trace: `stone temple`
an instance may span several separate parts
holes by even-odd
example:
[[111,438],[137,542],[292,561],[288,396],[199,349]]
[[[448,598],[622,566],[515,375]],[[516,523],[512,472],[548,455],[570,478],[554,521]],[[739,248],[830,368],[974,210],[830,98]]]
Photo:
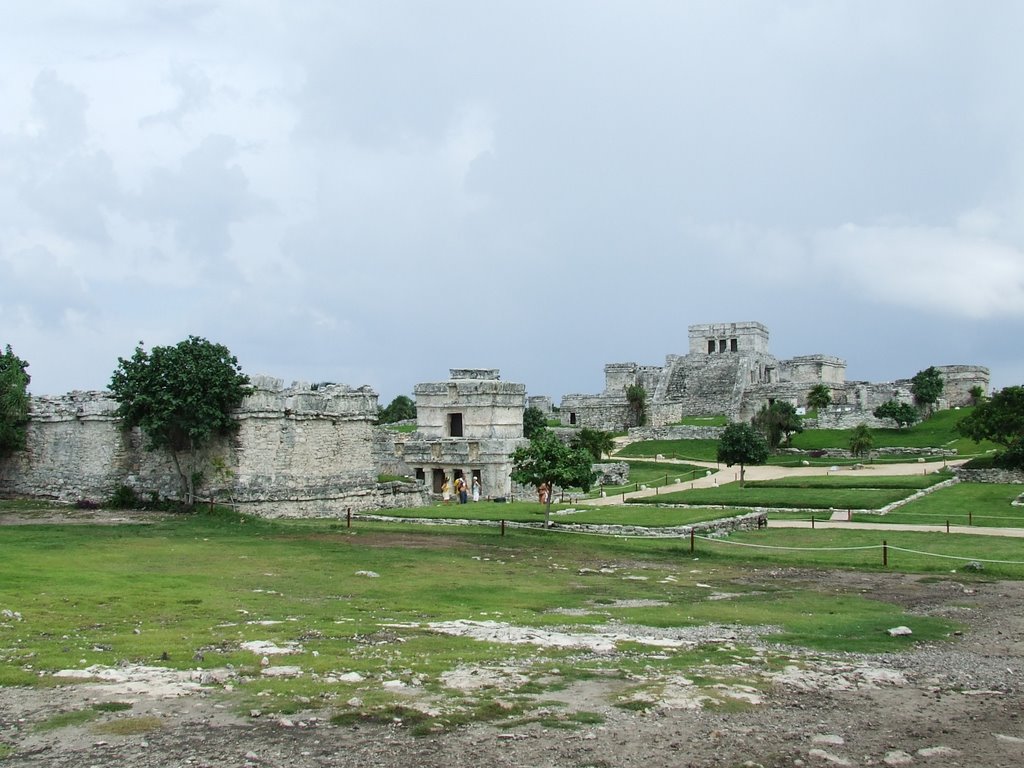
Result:
[[[580,426],[608,430],[622,430],[632,423],[626,391],[632,385],[642,386],[647,395],[648,424],[661,427],[689,417],[722,414],[735,421],[750,419],[764,406],[781,399],[799,408],[806,408],[808,392],[818,383],[829,387],[834,405],[819,417],[819,426],[852,426],[850,420],[872,422],[871,410],[891,399],[911,402],[910,379],[880,383],[846,382],[846,361],[833,355],[812,354],[779,361],[769,351],[769,329],[758,321],[689,325],[689,352],[684,355],[668,354],[664,366],[642,366],[632,362],[605,364],[605,390],[597,395],[576,394],[564,395],[560,405],[561,422],[567,426]],[[940,407],[950,407],[970,403],[969,389],[977,384],[988,391],[989,371],[982,366],[936,366],[946,382]]]
[[481,481],[481,495],[486,498],[506,497],[511,494],[511,452],[528,442],[523,437],[523,415],[527,390],[524,384],[502,382],[498,369],[451,369],[449,381],[417,384],[414,390],[417,416],[417,430],[406,441],[396,444],[404,463],[419,482],[435,493],[440,493],[443,480],[463,477],[470,485],[474,477]]

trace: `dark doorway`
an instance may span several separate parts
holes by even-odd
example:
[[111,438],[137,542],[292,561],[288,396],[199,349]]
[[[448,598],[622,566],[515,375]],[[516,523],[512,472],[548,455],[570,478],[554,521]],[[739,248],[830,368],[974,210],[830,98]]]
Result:
[[463,437],[463,415],[460,413],[449,414],[449,437]]

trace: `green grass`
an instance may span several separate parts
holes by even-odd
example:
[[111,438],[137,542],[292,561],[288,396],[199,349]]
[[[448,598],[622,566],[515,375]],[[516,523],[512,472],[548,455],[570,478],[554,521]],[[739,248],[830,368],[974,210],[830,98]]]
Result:
[[638,460],[629,460],[629,482],[619,485],[605,485],[593,490],[590,496],[595,496],[602,489],[609,495],[615,495],[624,491],[639,490],[639,485],[645,485],[649,487],[660,487],[674,483],[676,479],[687,481],[705,474],[707,468],[686,464],[670,464]]
[[1024,527],[1024,507],[1014,506],[1010,503],[1024,492],[1024,486],[1011,484],[960,483],[918,499],[881,517],[872,515],[854,516],[855,521],[932,524],[972,525],[986,527]]
[[762,481],[750,481],[746,483],[746,488],[810,488],[827,489],[850,488],[872,489],[887,488],[912,489],[917,490],[928,488],[951,478],[952,473],[933,473],[926,475],[879,475],[875,476],[855,475],[794,476]]
[[[900,448],[956,450],[960,456],[979,456],[999,447],[987,441],[977,444],[956,433],[956,423],[971,412],[971,408],[938,411],[928,420],[900,430],[893,428],[871,429],[875,448]],[[667,458],[713,462],[717,460],[717,440],[649,440],[630,444],[617,453],[615,457],[651,457],[660,454]],[[848,450],[852,430],[810,429],[793,436],[792,447],[807,451],[834,449]],[[816,466],[861,462],[861,459],[812,458],[806,456],[777,455],[770,458],[769,463],[786,466],[797,466],[804,460]],[[899,457],[873,457],[872,463],[882,464],[906,460]]]
[[717,415],[694,416],[685,417],[678,422],[674,422],[671,426],[725,426],[729,423],[729,419],[723,414],[715,414]]
[[[417,734],[483,720],[499,723],[536,716],[537,697],[562,686],[585,668],[604,673],[685,668],[695,650],[668,651],[632,642],[613,654],[589,655],[579,650],[483,642],[431,632],[426,623],[468,619],[579,633],[610,620],[656,627],[682,627],[709,622],[776,626],[786,642],[809,648],[893,651],[920,640],[939,640],[956,628],[952,624],[913,615],[869,595],[837,593],[842,584],[814,577],[799,587],[758,579],[752,568],[777,564],[881,569],[878,550],[820,551],[817,547],[880,542],[878,533],[769,530],[739,534],[716,542],[700,540],[691,554],[688,540],[566,535],[536,530],[509,529],[503,538],[494,526],[420,526],[409,524],[309,520],[268,521],[216,511],[164,519],[146,526],[0,526],[0,605],[21,612],[23,620],[0,620],[0,684],[52,685],[54,670],[131,662],[181,669],[233,667],[240,676],[223,700],[237,711],[293,713],[322,705],[351,718],[398,718]],[[496,693],[464,693],[442,686],[441,674],[459,667],[495,668],[518,664],[528,679],[496,702]],[[1010,560],[1021,544],[951,535],[893,535],[888,537],[925,551],[938,550]],[[262,679],[258,656],[239,647],[247,639],[295,644],[300,652],[271,662],[299,666],[305,674],[293,679]],[[412,714],[380,681],[398,679],[423,689],[440,706],[438,715]],[[691,511],[646,509],[584,511],[578,516],[675,524]],[[889,568],[940,574],[956,566],[947,561],[893,551]],[[101,711],[94,708],[47,723],[53,729],[94,719]],[[914,628],[914,639],[890,638],[877,628],[903,623]],[[1024,566],[992,565],[984,574],[1024,579]],[[581,724],[591,716],[568,708],[553,715],[561,725]],[[126,718],[109,729],[148,730],[145,718]],[[739,548],[734,542],[803,547],[798,550]],[[359,672],[364,682],[330,681],[340,672]],[[732,600],[709,600],[709,587],[738,595]],[[730,671],[705,669],[709,681]],[[358,707],[345,706],[355,696],[364,703]],[[481,503],[468,507],[516,507]]]
[[[715,505],[742,507],[791,508],[802,509],[877,509],[910,496],[915,491],[906,488],[790,487],[772,487],[756,486],[752,483],[743,488],[737,483],[729,483],[716,488],[701,488],[661,494],[657,497],[659,503],[672,504]],[[627,503],[651,503],[651,498],[641,499],[627,499]]]
[[648,440],[631,443],[615,453],[614,458],[652,458],[659,455],[672,459],[682,460],[715,462],[717,458],[718,441],[710,439],[698,440]]

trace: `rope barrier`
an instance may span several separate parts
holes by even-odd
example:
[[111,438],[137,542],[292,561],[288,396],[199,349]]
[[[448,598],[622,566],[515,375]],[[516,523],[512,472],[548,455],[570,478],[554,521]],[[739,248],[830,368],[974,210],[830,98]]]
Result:
[[769,549],[800,551],[848,551],[878,549],[882,548],[882,545],[867,545],[851,547],[793,547],[769,545],[756,544],[732,541],[715,537],[695,536],[695,538],[716,543],[729,544],[735,546]]
[[1015,561],[988,559],[950,555],[926,552],[899,547],[892,545],[888,545],[889,549],[908,553],[949,559],[1000,564],[1024,565],[1024,561]]

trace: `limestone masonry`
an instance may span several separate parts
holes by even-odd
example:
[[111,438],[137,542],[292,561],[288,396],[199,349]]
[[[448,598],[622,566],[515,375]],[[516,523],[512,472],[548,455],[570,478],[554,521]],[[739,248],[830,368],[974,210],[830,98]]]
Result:
[[[244,511],[265,516],[342,516],[345,512],[432,503],[446,478],[480,479],[483,498],[502,498],[532,490],[512,488],[510,453],[525,442],[523,431],[526,385],[501,381],[498,369],[450,369],[448,381],[418,384],[414,391],[417,409],[416,432],[406,434],[375,426],[378,411],[377,394],[370,388],[296,383],[286,388],[280,380],[264,376],[253,377],[254,390],[234,415],[239,429],[232,437],[208,448],[205,473],[196,490],[201,497],[232,502]],[[748,419],[773,400],[785,400],[802,409],[812,386],[824,383],[832,393],[833,406],[818,414],[817,427],[849,427],[861,422],[878,425],[870,411],[888,399],[912,400],[909,379],[886,383],[846,382],[844,359],[818,353],[780,361],[770,354],[768,328],[757,322],[690,325],[688,354],[667,356],[663,367],[614,362],[605,366],[606,384],[603,393],[565,395],[559,408],[562,424],[619,431],[631,425],[626,390],[637,383],[647,390],[649,425],[657,429],[691,416],[725,415],[733,420]],[[106,392],[74,392],[58,397],[33,397],[26,449],[0,461],[0,496],[22,496],[68,501],[108,499],[121,485],[144,497],[176,498],[180,490],[169,454],[145,451],[139,430],[124,431],[116,417],[117,403]],[[938,367],[946,383],[939,408],[968,404],[972,386],[988,391],[988,369],[966,365]],[[527,401],[547,415],[553,411],[550,398],[538,396]],[[377,482],[381,474],[413,477],[418,482]],[[682,431],[709,428],[673,427],[673,436]]]
[[[599,395],[573,394],[563,396],[559,413],[563,425],[618,431],[632,425],[626,390],[633,385],[642,386],[647,394],[648,424],[657,427],[679,422],[686,417],[723,414],[733,421],[748,420],[763,407],[779,399],[805,409],[809,390],[819,383],[828,386],[834,404],[818,416],[818,427],[849,427],[865,421],[870,426],[883,426],[870,412],[889,399],[912,402],[909,379],[885,383],[847,382],[845,378],[846,360],[818,353],[780,361],[770,354],[768,328],[757,322],[690,325],[688,354],[666,356],[665,366],[642,366],[632,362],[605,364],[605,388]],[[989,374],[987,367],[965,366],[935,366],[942,373],[945,385],[940,408],[969,404],[969,390],[976,385],[988,392]]]

